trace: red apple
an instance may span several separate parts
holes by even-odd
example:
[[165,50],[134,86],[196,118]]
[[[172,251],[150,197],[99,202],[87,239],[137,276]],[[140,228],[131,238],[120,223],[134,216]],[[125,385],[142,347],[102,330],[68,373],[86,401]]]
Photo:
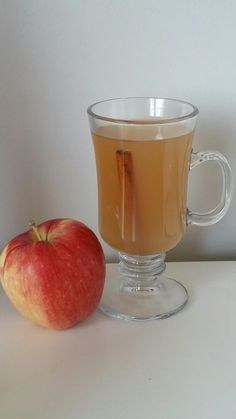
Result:
[[55,329],[62,329],[70,327],[87,317],[97,307],[103,291],[105,274],[105,260],[101,245],[93,232],[85,225],[77,221],[69,219],[55,219],[44,222],[37,227],[32,222],[32,229],[18,236],[9,242],[3,251],[0,258],[0,267],[1,281],[4,289],[9,298],[23,316],[40,325]]

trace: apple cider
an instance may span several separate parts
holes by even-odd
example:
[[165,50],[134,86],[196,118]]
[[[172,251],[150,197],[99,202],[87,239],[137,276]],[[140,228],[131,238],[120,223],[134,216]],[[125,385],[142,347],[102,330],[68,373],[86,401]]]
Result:
[[99,229],[104,240],[116,250],[135,255],[150,255],[165,252],[173,247],[182,239],[186,225],[186,207],[188,174],[193,132],[183,135],[162,139],[155,139],[154,127],[148,126],[128,126],[113,127],[104,127],[93,133],[93,139],[96,157],[99,205]]

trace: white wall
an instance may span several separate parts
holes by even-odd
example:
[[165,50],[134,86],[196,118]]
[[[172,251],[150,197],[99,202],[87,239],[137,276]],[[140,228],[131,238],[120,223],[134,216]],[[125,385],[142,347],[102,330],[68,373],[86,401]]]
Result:
[[[229,158],[235,174],[236,170],[236,28],[235,24],[236,2],[228,0],[22,0],[0,0],[0,7],[0,246],[4,245],[9,239],[26,229],[28,220],[33,217],[39,222],[53,217],[71,217],[83,220],[97,233],[97,203],[95,163],[86,114],[86,109],[89,104],[100,99],[121,96],[142,96],[153,95],[185,99],[197,105],[201,109],[195,140],[195,148],[216,148]],[[185,240],[169,255],[173,259],[226,259],[236,257],[236,226],[235,217],[236,203],[234,198],[230,211],[218,225],[206,228],[189,228]],[[200,208],[210,208],[218,199],[220,183],[217,170],[211,166],[209,170],[200,168],[191,177],[191,191],[188,204]],[[108,257],[115,254],[105,246]]]

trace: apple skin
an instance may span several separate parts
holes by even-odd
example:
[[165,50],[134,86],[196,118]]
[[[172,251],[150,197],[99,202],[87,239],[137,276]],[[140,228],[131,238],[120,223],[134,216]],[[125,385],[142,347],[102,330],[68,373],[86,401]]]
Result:
[[85,318],[94,311],[100,300],[104,286],[105,274],[105,260],[102,248],[95,234],[86,226],[78,221],[70,219],[53,219],[45,222],[16,237],[7,244],[0,257],[0,273],[2,285],[8,297],[22,315],[28,319],[42,326],[54,329],[63,329],[71,327]]

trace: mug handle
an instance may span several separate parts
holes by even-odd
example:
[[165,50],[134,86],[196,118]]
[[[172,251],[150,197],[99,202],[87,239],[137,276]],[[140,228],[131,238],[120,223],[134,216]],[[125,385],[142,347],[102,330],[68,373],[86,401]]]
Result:
[[232,199],[233,189],[233,181],[232,172],[229,164],[227,160],[224,155],[217,151],[211,150],[206,151],[192,152],[191,157],[190,166],[190,170],[205,162],[210,161],[215,161],[220,165],[223,181],[222,190],[220,202],[218,204],[215,208],[209,211],[205,212],[195,212],[191,210],[187,209],[187,225],[208,226],[212,225],[218,222],[226,213],[230,205]]

